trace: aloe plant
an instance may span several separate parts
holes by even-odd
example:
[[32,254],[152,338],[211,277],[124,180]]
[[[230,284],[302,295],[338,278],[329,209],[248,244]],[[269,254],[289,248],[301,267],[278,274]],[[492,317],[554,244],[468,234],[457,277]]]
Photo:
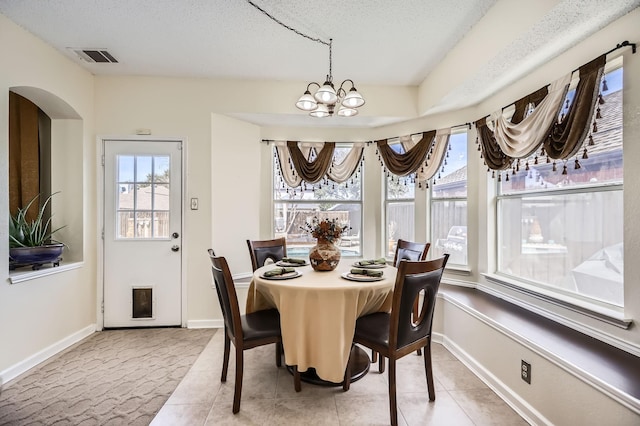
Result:
[[52,235],[66,226],[63,226],[49,231],[51,223],[51,216],[45,222],[44,217],[45,210],[51,199],[57,192],[47,197],[45,201],[39,210],[36,219],[29,221],[26,219],[27,213],[35,201],[39,198],[40,194],[36,195],[25,207],[19,208],[15,215],[10,216],[9,225],[9,240],[10,248],[23,247],[36,247],[54,243],[62,243],[52,238]]

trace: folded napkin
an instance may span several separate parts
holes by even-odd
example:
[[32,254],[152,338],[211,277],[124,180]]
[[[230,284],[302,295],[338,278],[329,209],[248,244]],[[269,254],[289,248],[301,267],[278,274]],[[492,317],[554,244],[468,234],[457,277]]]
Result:
[[363,269],[357,268],[353,268],[350,270],[350,274],[363,275],[374,277],[382,277],[383,275],[383,271],[377,270]]
[[278,268],[272,269],[263,273],[263,276],[268,277],[270,277],[282,275],[293,272],[296,270],[292,267],[281,267],[283,268]]
[[292,258],[288,257],[284,257],[283,259],[282,257],[282,262],[289,263],[299,264],[303,265],[306,264],[306,260],[304,259]]
[[379,259],[371,260],[362,260],[358,262],[359,264],[363,266],[370,265],[386,264],[386,259],[384,258],[377,258]]

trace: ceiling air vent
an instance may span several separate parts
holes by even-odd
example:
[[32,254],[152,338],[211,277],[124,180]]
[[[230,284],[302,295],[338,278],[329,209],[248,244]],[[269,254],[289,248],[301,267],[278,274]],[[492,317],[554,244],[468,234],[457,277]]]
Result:
[[113,57],[106,49],[70,49],[83,60],[87,62],[94,63],[118,63],[118,60]]

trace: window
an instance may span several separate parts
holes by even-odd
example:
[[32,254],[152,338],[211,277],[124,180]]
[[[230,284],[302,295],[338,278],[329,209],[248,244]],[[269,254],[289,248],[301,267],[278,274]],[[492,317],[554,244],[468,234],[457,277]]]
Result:
[[129,155],[117,155],[118,185],[119,191],[117,201],[117,224],[116,239],[130,239],[169,238],[169,218],[170,156]]
[[449,141],[449,150],[438,176],[431,188],[431,236],[432,246],[430,250],[431,257],[436,258],[448,253],[450,257],[447,266],[457,265],[468,266],[467,231],[467,130],[451,134]]
[[[287,242],[287,255],[295,257],[307,256],[310,249],[316,244],[316,240],[309,234],[302,230],[303,225],[316,216],[319,220],[328,219],[337,219],[340,225],[350,227],[343,235],[338,245],[343,256],[361,256],[362,228],[362,180],[361,171],[356,171],[349,180],[341,184],[324,180],[319,184],[312,185],[303,183],[298,188],[290,188],[286,185],[278,171],[277,156],[274,154],[274,191],[273,195],[274,215],[274,233],[276,238],[285,237]],[[334,156],[335,162],[340,163],[352,147],[336,145]]]
[[598,131],[591,133],[595,144],[585,146],[587,159],[582,148],[576,158],[565,162],[549,162],[537,152],[525,161],[521,161],[521,171],[498,183],[497,213],[498,249],[498,272],[555,295],[564,295],[573,301],[580,300],[612,307],[623,307],[623,236],[622,77],[623,69],[619,67],[605,75],[607,89],[601,90],[605,104],[599,105],[602,118],[596,120]]
[[[386,250],[385,256],[389,258],[393,258],[395,254],[397,241],[400,239],[413,241],[415,236],[415,174],[403,177],[399,177],[391,174],[385,177],[386,185],[385,207],[386,227],[386,242],[385,246]],[[390,145],[397,153],[406,153],[402,145],[399,141]]]

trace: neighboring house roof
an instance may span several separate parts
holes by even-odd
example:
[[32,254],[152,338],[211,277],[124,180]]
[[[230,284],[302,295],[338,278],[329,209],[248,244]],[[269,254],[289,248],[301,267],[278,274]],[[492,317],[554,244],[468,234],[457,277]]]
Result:
[[[169,189],[168,184],[155,185],[155,193],[152,207],[152,187],[150,184],[143,187],[139,187],[137,191],[137,204],[135,207],[136,210],[144,210],[167,211],[169,210]],[[133,189],[135,184],[129,184],[126,186],[121,186],[121,191],[118,200],[118,210],[134,210],[134,193]]]

